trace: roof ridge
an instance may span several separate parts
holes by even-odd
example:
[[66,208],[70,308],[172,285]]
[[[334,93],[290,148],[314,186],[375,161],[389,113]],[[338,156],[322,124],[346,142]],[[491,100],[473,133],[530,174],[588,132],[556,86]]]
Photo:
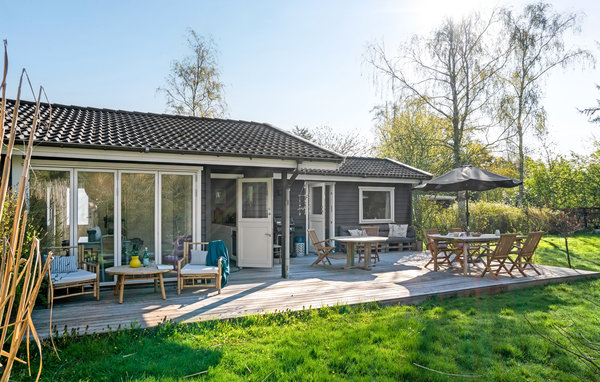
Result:
[[[171,114],[167,113],[145,112],[141,111],[106,108],[87,106],[71,105],[56,103],[40,102],[40,105],[45,105],[53,107],[71,108],[84,110],[101,111],[113,112],[127,114],[145,115],[154,116],[159,116],[172,118],[191,119],[201,119],[215,121],[224,121],[233,122],[250,123],[258,125],[264,125],[274,129],[275,127],[268,123],[264,122],[227,118],[201,117],[195,116]],[[36,101],[21,100],[18,102],[36,105]],[[15,99],[7,98],[7,102],[12,102],[13,104],[17,101]],[[275,129],[282,130],[277,128]]]
[[[313,161],[325,161],[342,162],[345,156],[306,140],[278,127],[262,122],[217,118],[186,116],[72,105],[46,102],[39,102],[44,113],[51,109],[56,117],[52,122],[53,128],[38,138],[40,144],[60,146],[65,145],[72,146],[77,145],[111,147],[126,150],[131,147],[148,146],[154,151],[172,152],[174,150],[187,153],[198,152],[215,155],[228,155],[250,157],[259,157]],[[28,100],[19,100],[25,114],[33,112],[36,102]],[[13,108],[17,105],[17,100],[6,98],[8,106]]]

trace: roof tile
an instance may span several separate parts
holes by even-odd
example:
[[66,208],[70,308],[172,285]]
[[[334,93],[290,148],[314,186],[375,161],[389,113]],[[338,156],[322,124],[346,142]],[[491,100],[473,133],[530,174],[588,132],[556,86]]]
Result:
[[[53,104],[50,126],[42,123],[36,132],[36,143],[44,145],[60,145],[76,147],[107,148],[130,150],[148,147],[151,151],[162,152],[175,152],[195,154],[244,156],[285,159],[298,159],[336,161],[341,161],[343,157],[268,124],[238,120],[206,118],[135,112]],[[27,101],[20,101],[18,136],[20,140],[28,140],[28,131],[35,108],[35,103]],[[41,103],[41,122],[49,120],[49,105]],[[7,100],[7,124],[10,124],[15,101]]]

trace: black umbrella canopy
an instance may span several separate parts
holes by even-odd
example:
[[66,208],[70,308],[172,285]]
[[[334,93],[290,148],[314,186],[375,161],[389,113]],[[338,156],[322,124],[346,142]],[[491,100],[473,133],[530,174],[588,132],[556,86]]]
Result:
[[[425,191],[453,192],[462,191],[485,191],[497,188],[511,188],[517,186],[522,182],[485,170],[469,165],[465,165],[454,169],[438,177],[434,178],[425,184],[415,187],[414,189]],[[466,224],[468,229],[470,215],[468,207],[468,194],[467,192],[466,205]]]
[[500,187],[503,188],[510,188],[518,186],[521,182],[517,180],[500,175],[486,170],[480,169],[471,165],[465,165],[454,169],[438,177],[432,179],[425,184],[415,187],[415,189],[425,191],[445,191],[449,192],[454,191],[485,191]]

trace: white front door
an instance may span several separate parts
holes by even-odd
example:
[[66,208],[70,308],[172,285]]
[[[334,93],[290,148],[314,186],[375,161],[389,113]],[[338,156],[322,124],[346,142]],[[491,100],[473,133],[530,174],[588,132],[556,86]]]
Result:
[[245,178],[237,180],[237,262],[239,267],[272,267],[273,251],[273,241],[272,234],[273,230],[272,203],[272,178]]
[[[313,183],[308,186],[308,229],[314,229],[319,240],[326,240],[325,234],[326,220],[325,213],[326,209],[325,204],[326,196],[324,183]],[[314,248],[309,239],[309,251],[314,253]]]

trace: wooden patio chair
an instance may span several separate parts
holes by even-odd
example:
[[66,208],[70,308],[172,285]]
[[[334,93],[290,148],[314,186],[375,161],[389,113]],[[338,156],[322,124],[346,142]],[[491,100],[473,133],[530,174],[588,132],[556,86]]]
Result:
[[206,261],[208,242],[183,242],[184,250],[183,257],[177,261],[177,294],[180,295],[183,288],[197,286],[197,281],[202,280],[207,282],[202,286],[209,286],[208,281],[212,280],[216,281],[214,285],[220,295],[221,294],[222,260],[220,257],[217,266],[210,266],[206,265]]
[[[365,236],[379,236],[379,232],[380,228],[379,226],[362,226],[361,228]],[[372,246],[373,251],[371,255],[375,261],[380,261],[379,252],[379,242],[375,242]],[[364,253],[365,249],[364,245],[358,246],[359,263],[364,257]]]
[[444,248],[439,245],[438,241],[430,239],[427,243],[427,247],[431,254],[431,258],[425,267],[437,260],[437,266],[444,265],[450,267],[455,263],[459,264],[461,268],[464,268],[463,255],[462,249],[449,247]]
[[[83,244],[76,246],[52,247],[47,248],[48,254],[52,259],[52,261],[49,272],[48,299],[48,309],[54,300],[80,295],[91,294],[98,300],[100,299],[99,286],[99,273],[98,252],[98,248],[91,248],[85,249]],[[65,290],[66,293],[58,296],[54,295],[56,290]],[[92,286],[92,290],[85,290],[86,287]]]
[[423,229],[424,237],[425,241],[425,245],[431,256],[430,260],[426,263],[425,267],[430,266],[428,265],[433,264],[437,256],[437,264],[441,265],[445,264],[448,265],[452,264],[448,253],[444,250],[449,249],[445,243],[438,242],[429,238],[429,234],[430,235],[440,234],[438,229]]
[[327,265],[325,261],[326,259],[330,266],[331,262],[328,257],[329,254],[334,251],[335,247],[323,245],[326,243],[330,243],[330,239],[319,241],[319,240],[314,229],[308,229],[307,232],[312,243],[315,249],[315,251],[318,256],[317,260],[316,260],[310,265],[312,266],[321,262],[322,262],[325,267]]
[[496,280],[498,280],[498,274],[504,269],[508,275],[510,275],[513,279],[515,276],[511,273],[514,267],[508,268],[506,263],[513,264],[514,266],[514,262],[510,256],[517,234],[502,234],[494,250],[488,255],[483,263],[485,268],[481,275],[482,278],[489,271]]
[[533,270],[539,275],[542,274],[537,270],[533,264],[533,256],[541,239],[543,235],[543,232],[530,232],[527,236],[524,243],[522,245],[516,252],[517,256],[510,270],[512,272],[516,267],[523,276],[528,276],[524,273],[528,266]]
[[[481,257],[487,255],[492,251],[489,247],[479,244],[470,244],[468,251],[468,261],[472,263],[476,262],[481,260]],[[459,233],[466,231],[460,227],[454,227],[448,229],[448,233]],[[458,243],[457,247],[462,248],[462,243]]]

